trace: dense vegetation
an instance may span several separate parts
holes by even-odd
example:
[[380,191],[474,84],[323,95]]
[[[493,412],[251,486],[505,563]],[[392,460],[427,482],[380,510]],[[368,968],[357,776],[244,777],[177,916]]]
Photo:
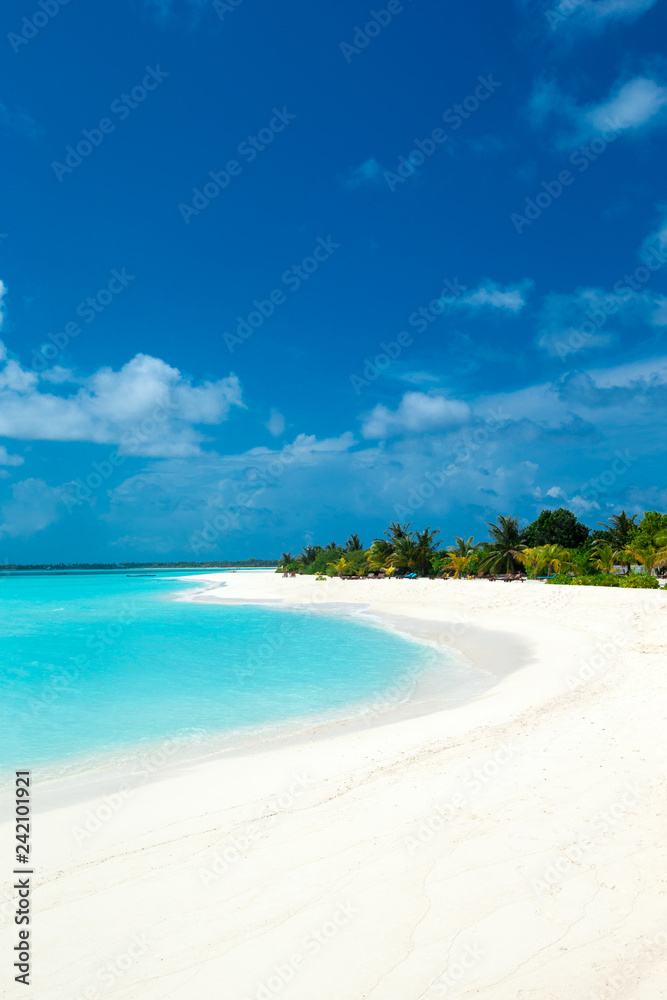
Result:
[[658,586],[656,576],[667,571],[667,515],[654,511],[628,516],[624,511],[592,530],[567,509],[543,510],[535,521],[521,529],[517,517],[499,515],[496,523],[488,523],[489,540],[475,543],[474,538],[455,538],[454,543],[444,548],[437,537],[441,532],[428,526],[421,531],[412,529],[412,523],[391,522],[388,529],[366,549],[357,534],[350,535],[345,544],[307,545],[297,557],[288,552],[282,554],[277,572],[349,577],[375,575],[385,576],[402,575],[463,577],[523,573],[532,578],[547,576],[554,583],[590,585],[645,587]]

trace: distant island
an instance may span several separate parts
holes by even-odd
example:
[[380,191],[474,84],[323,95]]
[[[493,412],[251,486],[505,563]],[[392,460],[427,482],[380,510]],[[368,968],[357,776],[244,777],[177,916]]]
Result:
[[199,562],[186,561],[170,562],[127,562],[110,564],[106,563],[88,563],[12,564],[8,564],[3,567],[3,571],[36,570],[110,570],[163,569],[189,569],[252,568],[269,568],[276,567],[281,561],[277,559],[265,560],[252,558],[244,561],[221,561]]

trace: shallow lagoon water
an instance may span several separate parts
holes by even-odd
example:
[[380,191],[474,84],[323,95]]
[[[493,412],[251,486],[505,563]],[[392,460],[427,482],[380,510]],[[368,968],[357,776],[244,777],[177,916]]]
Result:
[[0,732],[1,768],[44,767],[80,758],[123,754],[163,740],[195,744],[220,735],[267,731],[302,718],[341,719],[362,713],[395,684],[407,694],[406,671],[416,674],[434,663],[434,650],[357,616],[245,605],[225,605],[173,600],[183,589],[203,587],[195,573],[187,583],[173,578],[173,571],[153,577],[129,577],[124,573],[4,576],[0,581],[0,694],[3,722]]

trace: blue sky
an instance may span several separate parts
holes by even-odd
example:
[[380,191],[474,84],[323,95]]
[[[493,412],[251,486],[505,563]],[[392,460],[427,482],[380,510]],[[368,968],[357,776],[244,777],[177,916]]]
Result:
[[112,5],[9,0],[2,11],[0,273],[0,560],[18,562],[266,557],[358,531],[367,545],[394,518],[484,538],[486,521],[507,512],[531,521],[543,507],[568,506],[590,525],[619,510],[667,509],[663,428],[667,385],[667,195],[664,182],[667,64],[657,45],[667,29],[665,0],[566,0],[444,5],[428,0],[275,5],[262,0],[120,0]]

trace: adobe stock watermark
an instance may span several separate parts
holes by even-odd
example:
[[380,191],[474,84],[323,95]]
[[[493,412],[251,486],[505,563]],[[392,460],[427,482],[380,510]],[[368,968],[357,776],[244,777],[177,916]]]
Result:
[[557,7],[552,8],[544,13],[552,32],[556,30],[558,26],[566,22],[570,16],[583,6],[589,5],[589,0],[561,0]]
[[[603,843],[604,836],[614,831],[629,813],[633,812],[641,799],[648,791],[636,780],[634,783],[628,782],[619,798],[608,808],[600,810],[590,821],[591,833],[584,832],[568,846],[560,850],[557,856],[547,863],[542,872],[541,878],[533,879],[532,884],[533,891],[537,894],[549,894],[553,886],[558,885],[574,874],[580,865],[587,864],[587,860]],[[589,865],[596,863],[591,860]]]
[[[27,697],[22,715],[28,723],[35,723],[43,711],[52,707],[53,703],[89,669],[94,661],[93,657],[101,653],[115,642],[129,625],[137,620],[138,614],[135,601],[124,600],[114,620],[109,622],[103,627],[89,633],[82,646],[86,651],[72,657],[70,664],[51,676],[37,694]],[[57,726],[48,714],[41,720],[40,725]]]
[[579,658],[577,672],[568,674],[566,680],[567,690],[572,691],[589,681],[599,674],[615,665],[619,655],[627,647],[628,639],[624,633],[616,633],[605,641],[597,643],[592,654]]
[[229,871],[231,867],[247,857],[249,850],[255,842],[263,837],[267,829],[275,823],[281,815],[288,813],[304,792],[317,782],[311,775],[295,773],[287,788],[268,797],[260,806],[260,816],[252,822],[238,835],[230,835],[208,852],[208,866],[198,868],[198,875],[202,886],[207,889]]
[[[237,325],[234,332],[224,331],[223,339],[229,352],[234,354],[234,348],[244,343],[274,314],[275,310],[287,301],[287,296],[281,287],[276,287],[262,300],[255,299],[252,304],[254,308],[244,317],[240,315],[236,317]],[[307,256],[297,265],[293,265],[283,272],[280,283],[292,293],[297,291],[342,244],[333,241],[330,235],[325,239],[319,236],[311,255]]]
[[213,0],[213,7],[220,21],[224,21],[225,15],[232,13],[246,1],[244,0]]
[[435,496],[436,492],[444,487],[455,473],[459,465],[470,460],[479,449],[490,441],[492,436],[504,429],[511,417],[500,408],[489,411],[483,423],[473,428],[467,428],[453,446],[455,457],[445,468],[426,471],[419,486],[411,486],[405,503],[394,505],[394,513],[398,518],[411,517]]
[[[434,154],[438,148],[448,140],[449,136],[443,128],[436,126],[425,140],[415,140],[415,147],[409,155],[399,157],[396,172],[385,171],[384,176],[390,191],[394,192],[399,184],[404,184],[426,160]],[[450,126],[452,132],[457,131],[467,119],[478,110],[480,106],[502,86],[501,82],[494,80],[490,73],[486,78],[478,76],[478,84],[474,91],[465,97],[461,103],[454,104],[443,113],[442,118],[445,123]]]
[[617,996],[621,998],[630,996],[635,993],[642,973],[646,968],[647,961],[653,964],[659,960],[664,961],[667,944],[667,934],[664,930],[660,930],[649,938],[643,937],[635,948],[634,959],[619,959],[613,968],[605,970],[605,979],[604,984],[587,993],[583,1000],[612,1000]]
[[[526,197],[523,213],[512,213],[509,218],[517,233],[521,234],[526,227],[530,226],[563,194],[564,190],[572,185],[577,178],[569,169],[562,169],[556,179],[541,182],[540,189],[533,198]],[[579,174],[585,172],[592,163],[596,161],[621,134],[622,125],[609,121],[607,130],[603,130],[588,144],[577,147],[569,157],[570,164],[578,169]]]
[[279,629],[272,628],[266,632],[262,640],[254,644],[252,650],[248,655],[245,664],[241,665],[234,664],[233,670],[237,681],[241,683],[247,678],[254,676],[257,670],[265,666],[267,662],[273,658],[278,650],[284,649],[286,641],[294,634],[295,627],[289,615],[286,620],[282,622]]
[[[52,161],[51,166],[60,184],[67,175],[72,174],[77,167],[97,148],[104,142],[105,138],[116,130],[116,124],[112,118],[106,116],[100,119],[96,127],[81,130],[82,139],[77,142],[76,146],[68,145],[65,150],[64,162]],[[123,93],[110,104],[110,112],[117,117],[119,121],[124,121],[147,97],[149,93],[155,90],[170,74],[161,70],[159,64],[154,68],[146,65],[146,73],[140,84],[135,85],[129,93]]]
[[[120,271],[116,269],[111,270],[111,277],[105,286],[78,304],[74,313],[87,324],[91,324],[125,289],[131,281],[135,280],[135,275],[128,274],[124,266]],[[47,334],[47,338],[51,343],[42,345],[39,349],[33,349],[31,356],[31,370],[39,374],[52,364],[69,345],[71,341],[82,334],[82,327],[75,321],[67,321],[62,330]]]
[[124,465],[128,458],[133,457],[153,438],[167,421],[174,416],[181,406],[167,398],[163,402],[156,404],[151,413],[131,426],[120,437],[120,449],[113,449],[103,461],[92,463],[92,472],[65,485],[61,491],[61,498],[69,514],[83,503],[90,501],[94,493],[106,482],[113,477],[117,469]]
[[301,939],[299,946],[289,957],[273,966],[271,973],[265,980],[258,982],[251,993],[246,995],[242,1000],[270,1000],[280,994],[302,968],[307,964],[309,956],[317,955],[359,912],[349,901],[339,901],[328,919]]
[[[379,343],[380,352],[372,358],[365,357],[361,374],[353,373],[349,375],[349,380],[357,395],[385,372],[402,354],[405,348],[409,347],[414,343],[413,335],[404,329],[392,341]],[[431,301],[425,306],[421,306],[408,316],[408,324],[419,334],[424,333],[430,325],[443,315],[449,305],[451,305],[467,290],[467,286],[461,285],[457,276],[453,281],[445,279],[439,296]]]
[[87,810],[80,825],[74,825],[70,827],[70,832],[78,847],[101,829],[125,803],[134,793],[134,790],[127,785],[123,784],[116,791],[104,796],[102,802],[93,808]]
[[181,748],[177,741],[164,742],[161,748],[156,748],[143,754],[137,762],[140,767],[132,770],[130,776],[137,779],[131,786],[123,782],[116,791],[104,795],[100,803],[86,811],[81,823],[70,827],[71,835],[79,847],[104,827],[132,797],[139,786],[147,781],[169,763],[169,759]]
[[233,502],[220,508],[212,518],[205,521],[203,527],[192,533],[189,540],[190,549],[196,554],[202,551],[209,551],[226,532],[239,529],[241,513],[252,512],[254,502],[267,488],[280,480],[288,467],[298,460],[298,452],[296,446],[292,444],[287,446],[268,463],[265,469],[253,469],[248,472],[249,481],[237,489]]
[[624,451],[617,450],[614,458],[608,467],[596,477],[592,478],[583,484],[577,492],[585,501],[596,504],[597,500],[615,486],[619,479],[624,476],[635,462],[628,449]]
[[575,329],[571,329],[555,346],[557,356],[564,362],[569,354],[578,352],[595,342],[595,335],[606,323],[609,317],[618,313],[622,306],[637,298],[642,288],[651,278],[652,274],[660,270],[667,262],[667,256],[657,246],[651,246],[643,265],[638,266],[631,274],[626,273],[623,277],[614,283],[613,292],[621,301],[610,295],[601,300],[598,308],[589,309],[585,313],[586,319]]
[[476,943],[467,945],[458,952],[454,961],[449,962],[447,968],[428,988],[424,993],[420,994],[418,1000],[434,1000],[438,998],[447,996],[451,991],[460,991],[462,983],[470,972],[486,955],[486,950]]
[[356,25],[352,43],[346,42],[341,42],[339,47],[343,56],[348,64],[352,62],[352,57],[359,54],[369,45],[373,38],[377,37],[393,20],[397,16],[402,13],[405,9],[401,0],[389,0],[386,7],[379,10],[370,10],[369,19],[362,27]]
[[[209,172],[207,181],[201,187],[193,188],[193,196],[191,204],[181,202],[177,207],[185,224],[189,225],[193,216],[198,216],[224,190],[228,188],[233,178],[240,176],[244,168],[238,159],[230,159],[222,170]],[[284,130],[297,116],[290,113],[284,105],[282,110],[273,107],[273,116],[266,127],[260,129],[256,135],[249,135],[238,146],[236,152],[249,164],[274,141],[275,137]]]
[[137,961],[144,957],[149,950],[150,946],[147,931],[132,936],[121,952],[96,970],[93,981],[99,985],[91,984],[89,979],[76,988],[78,996],[70,996],[70,1000],[97,1000],[113,988],[114,991],[122,987],[122,979]]
[[[617,632],[596,643],[592,654],[579,658],[577,672],[566,675],[565,681],[568,691],[573,691],[590,681],[605,671],[615,667],[621,653],[625,653],[631,640],[631,634],[627,631]],[[643,593],[642,598],[650,605],[638,617],[633,619],[632,627],[635,628],[647,620],[654,619],[656,611],[664,609],[664,597],[662,592],[649,591]]]
[[24,16],[21,20],[21,26],[18,32],[9,32],[7,38],[15,54],[19,52],[23,46],[28,44],[60,11],[61,7],[68,4],[71,0],[38,0],[37,5],[39,9],[29,16]]
[[471,767],[459,783],[463,791],[456,792],[449,799],[436,803],[434,812],[421,822],[415,836],[404,836],[404,844],[410,856],[414,857],[442,831],[452,817],[470,805],[471,799],[497,777],[508,763],[521,752],[513,743],[506,742],[500,745],[490,757],[480,766]]
[[425,667],[432,667],[442,660],[444,648],[456,647],[458,639],[465,634],[470,626],[470,622],[455,611],[450,614],[452,620],[438,635],[433,642],[421,663],[417,665],[408,665],[389,687],[381,692],[376,701],[371,705],[370,710],[363,718],[364,723],[369,724],[373,716],[381,714],[407,701],[414,689],[415,683],[423,674]]

